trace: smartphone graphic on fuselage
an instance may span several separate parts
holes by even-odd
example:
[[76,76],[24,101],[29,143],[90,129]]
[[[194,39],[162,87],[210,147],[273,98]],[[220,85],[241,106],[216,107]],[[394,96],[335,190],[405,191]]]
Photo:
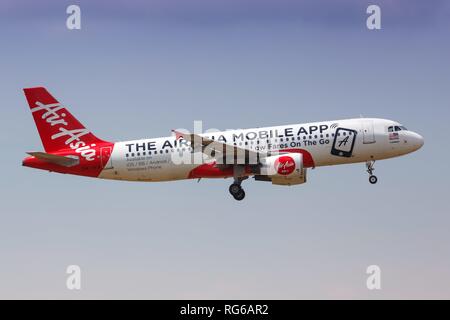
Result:
[[355,143],[357,132],[356,130],[343,128],[337,128],[335,133],[334,140],[332,145],[331,154],[337,156],[348,157],[352,157],[353,148]]

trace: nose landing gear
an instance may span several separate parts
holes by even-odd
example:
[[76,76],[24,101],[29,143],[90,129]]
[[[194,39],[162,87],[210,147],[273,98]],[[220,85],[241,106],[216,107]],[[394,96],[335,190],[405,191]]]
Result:
[[372,184],[376,184],[378,180],[376,176],[374,175],[373,175],[375,160],[371,160],[373,161],[368,161],[366,162],[367,172],[368,172],[370,176],[369,177],[369,182]]

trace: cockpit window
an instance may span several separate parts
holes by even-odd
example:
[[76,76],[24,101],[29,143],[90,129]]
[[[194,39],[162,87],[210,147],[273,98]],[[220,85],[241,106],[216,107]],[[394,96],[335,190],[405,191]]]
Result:
[[406,131],[409,130],[406,127],[402,126],[389,126],[388,128],[388,132]]

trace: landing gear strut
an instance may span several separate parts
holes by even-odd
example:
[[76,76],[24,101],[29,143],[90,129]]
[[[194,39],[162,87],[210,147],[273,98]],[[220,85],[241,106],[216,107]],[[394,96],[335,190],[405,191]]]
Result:
[[367,171],[369,174],[369,182],[372,184],[376,184],[378,180],[376,176],[374,175],[373,174],[375,161],[373,160],[371,161],[367,161],[366,163]]

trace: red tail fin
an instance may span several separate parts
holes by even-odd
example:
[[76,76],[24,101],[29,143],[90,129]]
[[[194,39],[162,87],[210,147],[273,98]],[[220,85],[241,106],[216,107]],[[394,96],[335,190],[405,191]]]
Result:
[[52,152],[65,149],[76,149],[81,147],[94,145],[106,142],[99,139],[95,136],[87,129],[62,105],[43,87],[37,87],[35,88],[25,88],[24,92],[28,102],[42,142],[46,152]]

